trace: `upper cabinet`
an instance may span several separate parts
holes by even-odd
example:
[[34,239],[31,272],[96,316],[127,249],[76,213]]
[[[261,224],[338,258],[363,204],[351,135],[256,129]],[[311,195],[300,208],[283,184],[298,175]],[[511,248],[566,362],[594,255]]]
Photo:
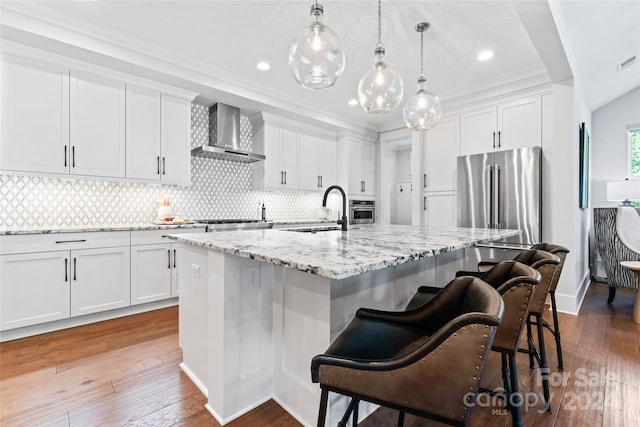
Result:
[[0,170],[54,173],[69,173],[69,72],[67,68],[33,61],[6,54],[1,54],[1,109]]
[[316,136],[307,132],[300,131],[300,190],[323,191],[328,187],[336,183],[336,139],[322,136]]
[[70,77],[70,139],[71,151],[70,168],[71,174],[107,177],[123,177],[125,173],[125,84],[89,74],[72,71]]
[[542,141],[542,115],[541,96],[536,95],[511,101],[480,109],[464,112],[460,115],[461,145],[461,155],[468,155],[489,152],[499,150],[506,150],[529,146],[540,146]]
[[161,181],[166,183],[189,184],[190,180],[190,132],[191,110],[189,101],[173,97],[154,91],[127,85],[126,92],[126,110],[127,114],[126,127],[127,152],[126,173],[127,178]]
[[459,125],[460,125],[459,115],[449,117],[445,117],[433,128],[427,131],[425,136],[423,148],[423,172],[422,183],[423,191],[427,192],[436,191],[456,191],[456,164],[459,153],[460,139]]
[[[158,84],[159,90],[126,85],[121,76],[113,77],[103,70],[86,71],[63,65],[51,64],[3,52],[1,56],[2,94],[0,157],[0,170],[46,174],[59,174],[95,177],[140,179],[180,184],[190,184],[190,147],[191,107],[190,100],[196,95]],[[186,99],[163,93],[164,88],[182,96]]]
[[336,175],[336,139],[296,126],[293,122],[262,113],[251,118],[254,136],[254,151],[265,154],[266,160],[253,163],[253,185],[255,189],[276,190],[289,190],[322,191],[327,187],[335,183]]
[[371,142],[362,140],[358,138],[348,137],[349,169],[348,173],[349,179],[349,186],[348,193],[353,196],[375,196],[375,144]]

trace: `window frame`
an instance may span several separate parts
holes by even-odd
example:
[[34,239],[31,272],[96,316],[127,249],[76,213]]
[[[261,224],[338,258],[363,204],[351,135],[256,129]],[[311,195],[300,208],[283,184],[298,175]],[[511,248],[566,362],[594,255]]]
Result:
[[[640,171],[635,176],[632,172],[632,160],[633,156],[632,135],[636,133],[640,135],[640,123],[636,123],[634,124],[628,125],[627,130],[627,171],[628,169],[627,175],[629,179],[640,179]],[[638,151],[640,151],[640,137],[639,135],[638,142]]]

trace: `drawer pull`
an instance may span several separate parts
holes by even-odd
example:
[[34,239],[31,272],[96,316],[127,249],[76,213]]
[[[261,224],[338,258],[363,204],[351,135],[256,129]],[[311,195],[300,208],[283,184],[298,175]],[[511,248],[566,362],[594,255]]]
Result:
[[74,269],[73,280],[76,281],[77,281],[77,259],[74,257],[73,261],[74,265]]
[[79,243],[86,242],[86,239],[80,239],[76,240],[69,240],[55,241],[56,244],[67,243]]
[[174,249],[173,252],[173,268],[176,268],[176,249]]
[[65,258],[65,276],[65,282],[68,282],[68,260],[69,259]]

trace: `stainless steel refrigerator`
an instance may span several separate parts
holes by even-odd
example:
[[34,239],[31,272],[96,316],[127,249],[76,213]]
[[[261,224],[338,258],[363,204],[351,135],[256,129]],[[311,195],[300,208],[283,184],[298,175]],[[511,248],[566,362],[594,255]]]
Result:
[[541,164],[542,156],[540,147],[528,147],[467,156],[457,157],[457,200],[458,226],[465,227],[511,229],[521,229],[521,235],[507,239],[507,243],[527,246],[541,242]]

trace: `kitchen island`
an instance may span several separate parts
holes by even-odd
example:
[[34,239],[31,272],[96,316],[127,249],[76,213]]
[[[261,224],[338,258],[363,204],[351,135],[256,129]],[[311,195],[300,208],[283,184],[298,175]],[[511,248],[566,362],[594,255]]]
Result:
[[[519,230],[509,230],[366,225],[353,227],[347,232],[337,231],[307,232],[280,230],[264,230],[182,235],[171,236],[180,243],[180,345],[183,350],[182,368],[208,398],[207,408],[222,425],[272,398],[304,425],[316,425],[320,388],[311,382],[310,365],[312,357],[324,351],[335,337],[346,327],[359,307],[393,310],[402,310],[419,285],[444,286],[464,265],[465,249],[477,244],[500,240],[518,234]],[[329,405],[330,425],[336,425],[347,402],[343,397],[331,394]],[[361,420],[376,408],[363,402],[360,409]]]

